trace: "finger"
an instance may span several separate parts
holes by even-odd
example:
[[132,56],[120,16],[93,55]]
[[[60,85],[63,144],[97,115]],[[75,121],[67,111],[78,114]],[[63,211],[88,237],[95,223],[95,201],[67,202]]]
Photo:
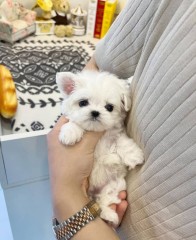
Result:
[[104,133],[105,132],[86,132],[84,136],[83,141],[82,141],[85,146],[88,146],[88,148],[94,148],[98,142],[100,138],[101,138]]
[[128,202],[126,200],[122,200],[119,204],[111,204],[110,207],[112,209],[117,213],[119,220],[119,224],[117,225],[113,225],[115,224],[108,223],[108,225],[114,228],[117,228],[121,223],[123,218],[128,206]]
[[54,127],[47,135],[47,140],[48,144],[53,138],[54,141],[54,138],[57,142],[58,137],[57,137],[59,134],[62,126],[69,121],[66,117],[65,119],[65,116],[61,116],[58,120]]
[[[125,200],[127,196],[127,192],[124,190],[125,191],[121,191],[118,196],[120,198],[121,202],[118,204],[110,204],[110,208],[116,212],[117,212],[118,215],[117,209],[118,211],[117,207],[118,209],[119,207],[119,206],[122,202],[123,201]],[[121,210],[120,208],[120,212]],[[124,206],[124,203],[123,204]],[[120,207],[121,208],[121,206]]]
[[55,134],[56,132],[60,132],[62,126],[69,121],[66,117],[62,115],[58,120],[54,127],[53,128],[49,133],[48,135],[50,136],[51,134]]
[[60,129],[61,128],[63,124],[67,123],[69,121],[63,114],[58,120],[54,127],[56,129]]
[[122,220],[126,211],[128,206],[128,202],[126,200],[122,200],[121,203],[116,206],[116,212],[118,215],[119,219],[119,223],[121,223]]
[[127,196],[127,192],[124,190],[125,191],[121,191],[118,196],[121,200],[125,200]]
[[110,204],[109,207],[116,212],[117,204]]

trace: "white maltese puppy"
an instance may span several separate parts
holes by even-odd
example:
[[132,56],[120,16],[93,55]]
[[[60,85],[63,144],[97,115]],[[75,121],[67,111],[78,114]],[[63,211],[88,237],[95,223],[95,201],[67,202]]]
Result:
[[113,203],[119,204],[121,200],[118,197],[119,192],[126,189],[125,177],[128,170],[133,168],[138,164],[143,163],[143,153],[133,140],[129,138],[126,134],[124,123],[126,113],[130,110],[131,104],[130,92],[128,80],[120,80],[114,75],[107,72],[84,71],[77,74],[66,72],[57,73],[57,84],[64,97],[62,108],[62,112],[70,121],[62,126],[59,138],[62,143],[68,145],[72,145],[81,140],[85,131],[106,131],[97,144],[94,154],[94,166],[89,181],[89,196],[99,204],[101,209],[101,218],[117,226],[119,222],[117,213],[108,206]]

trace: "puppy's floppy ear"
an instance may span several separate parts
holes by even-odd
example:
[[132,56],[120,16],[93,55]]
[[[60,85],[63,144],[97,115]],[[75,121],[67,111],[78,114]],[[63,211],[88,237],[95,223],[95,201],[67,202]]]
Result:
[[125,82],[125,88],[126,90],[122,97],[122,101],[125,111],[128,112],[131,108],[131,95],[130,97],[131,93],[130,95],[131,88],[131,84],[133,77],[128,78],[130,79],[124,80]]
[[131,108],[131,100],[130,96],[129,96],[125,94],[123,94],[122,99],[122,103],[125,110],[127,113]]
[[56,75],[56,82],[63,96],[66,96],[70,95],[73,91],[75,87],[75,74],[74,74],[70,72],[58,72]]

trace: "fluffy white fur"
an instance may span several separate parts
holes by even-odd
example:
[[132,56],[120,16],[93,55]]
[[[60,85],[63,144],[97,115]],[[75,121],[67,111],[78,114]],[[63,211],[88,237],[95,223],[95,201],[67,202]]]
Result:
[[82,73],[76,74],[68,72],[57,73],[57,83],[64,97],[62,108],[62,113],[71,120],[62,127],[59,139],[64,144],[71,145],[81,140],[85,131],[105,131],[105,133],[99,141],[96,147],[94,155],[95,159],[93,169],[89,181],[89,196],[97,201],[102,209],[101,217],[117,226],[119,221],[117,213],[108,206],[113,203],[119,204],[120,200],[118,197],[119,192],[126,189],[125,177],[128,170],[143,162],[143,153],[133,140],[128,137],[125,132],[124,123],[127,111],[131,109],[131,102],[130,91],[128,81],[118,79],[116,76],[106,72],[83,71]]

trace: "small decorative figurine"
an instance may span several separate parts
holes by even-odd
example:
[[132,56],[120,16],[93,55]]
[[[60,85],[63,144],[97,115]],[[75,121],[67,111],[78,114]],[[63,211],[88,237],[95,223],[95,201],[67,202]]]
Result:
[[85,22],[84,20],[87,14],[87,12],[81,8],[80,4],[79,6],[71,10],[71,22],[73,27],[74,33],[74,35],[78,35],[78,36],[86,34],[85,33]]

